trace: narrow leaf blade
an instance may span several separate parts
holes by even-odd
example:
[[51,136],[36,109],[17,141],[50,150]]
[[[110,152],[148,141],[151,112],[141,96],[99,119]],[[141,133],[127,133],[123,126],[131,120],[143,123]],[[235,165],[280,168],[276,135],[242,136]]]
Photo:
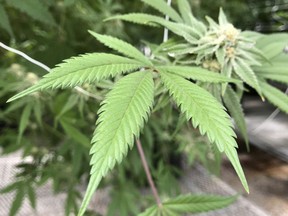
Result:
[[171,19],[177,22],[183,22],[182,19],[178,13],[164,1],[162,0],[140,0],[151,6],[157,10],[165,15],[169,16]]
[[182,66],[160,66],[155,69],[159,68],[160,70],[164,70],[172,73],[178,75],[187,79],[200,80],[198,81],[209,82],[217,83],[230,82],[242,82],[236,79],[228,78],[220,74],[213,72],[210,71],[200,67],[196,67],[190,66],[192,67]]
[[199,130],[202,135],[206,134],[211,142],[216,144],[220,152],[225,152],[230,160],[238,175],[246,191],[248,191],[248,186],[235,149],[238,146],[234,138],[236,136],[232,128],[233,127],[229,115],[225,112],[225,108],[207,91],[183,78],[163,71],[160,71],[161,79],[178,106],[181,108],[181,112],[185,114],[187,119],[192,119],[193,126],[195,127],[199,126]]
[[247,129],[244,113],[239,99],[237,95],[230,86],[227,86],[227,89],[223,98],[226,106],[232,117],[235,121],[235,123],[240,132],[243,137],[246,144],[247,149],[249,152],[249,147]]
[[109,78],[125,72],[129,72],[137,69],[143,66],[141,62],[127,58],[111,54],[101,53],[93,53],[75,57],[65,60],[65,63],[60,64],[55,68],[48,74],[43,77],[38,83],[31,87],[19,93],[8,100],[10,102],[17,99],[37,91],[41,90],[61,88],[69,87],[73,87],[87,83],[91,83]]
[[92,147],[89,154],[93,154],[90,163],[92,165],[91,172],[91,176],[85,196],[79,211],[78,216],[82,216],[85,211],[94,192],[103,176],[105,176],[109,170],[115,166],[116,162],[120,163],[127,153],[129,145],[132,148],[134,141],[134,137],[139,136],[140,130],[143,126],[145,120],[147,120],[149,113],[152,107],[154,95],[153,78],[151,72],[143,71],[130,74],[121,79],[107,95],[107,96],[98,112],[99,116],[96,129],[92,141]]
[[151,61],[143,54],[137,49],[131,45],[126,42],[114,37],[109,36],[105,35],[98,34],[92,31],[89,31],[89,33],[95,37],[98,40],[105,45],[127,56],[138,60],[143,63],[148,65],[152,65]]
[[288,98],[287,94],[284,93],[280,91],[280,90],[265,82],[261,82],[260,84],[262,88],[263,92],[263,95],[273,104],[281,110],[286,113],[288,113]]

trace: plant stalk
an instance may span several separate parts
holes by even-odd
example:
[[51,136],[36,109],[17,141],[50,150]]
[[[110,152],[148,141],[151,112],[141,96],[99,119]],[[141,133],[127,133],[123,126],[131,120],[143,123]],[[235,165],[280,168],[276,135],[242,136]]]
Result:
[[147,179],[151,189],[156,202],[158,207],[161,208],[162,208],[162,203],[158,193],[157,188],[156,188],[149,169],[143,149],[141,142],[138,138],[136,141],[137,148],[141,159],[141,161],[143,166],[146,174]]

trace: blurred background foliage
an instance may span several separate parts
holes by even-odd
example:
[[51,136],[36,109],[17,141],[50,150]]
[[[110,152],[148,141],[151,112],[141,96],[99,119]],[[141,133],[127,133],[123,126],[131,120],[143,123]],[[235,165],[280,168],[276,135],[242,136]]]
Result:
[[[90,139],[93,132],[96,118],[95,110],[98,109],[104,94],[113,86],[113,81],[107,81],[82,87],[96,95],[99,100],[92,99],[73,90],[52,91],[48,93],[38,93],[21,99],[11,104],[6,104],[6,100],[13,95],[38,81],[39,77],[47,72],[13,53],[0,48],[0,145],[2,149],[2,154],[12,153],[20,150],[25,158],[30,159],[18,165],[18,173],[15,182],[6,188],[2,189],[2,193],[16,190],[17,194],[11,208],[11,215],[15,215],[21,204],[26,193],[32,206],[36,207],[35,189],[50,180],[53,184],[54,192],[67,192],[66,215],[77,210],[77,200],[81,198],[77,186],[86,181],[89,173],[89,155]],[[141,48],[145,45],[140,41],[148,41],[152,43],[160,43],[163,37],[163,29],[154,29],[125,23],[119,20],[115,20],[103,23],[104,19],[117,14],[124,14],[130,12],[158,12],[139,1],[125,0],[34,0],[0,0],[0,41],[15,48],[20,50],[48,66],[53,67],[64,59],[83,53],[108,51],[107,49],[88,34],[87,29],[100,33],[119,37]],[[169,103],[168,97],[163,95],[155,106],[157,110],[143,130],[141,139],[144,144],[145,153],[158,187],[162,193],[175,194],[179,189],[175,187],[175,182],[181,173],[181,154],[189,152],[194,154],[187,154],[187,161],[191,164],[196,160],[204,164],[207,169],[215,171],[220,163],[220,156],[210,145],[206,145],[207,140],[199,137],[196,130],[191,134],[192,126],[183,122],[183,117],[178,118],[178,112]],[[195,16],[205,19],[205,14],[217,19],[219,7],[222,7],[231,21],[239,28],[269,32],[274,31],[285,31],[287,19],[285,13],[287,1],[227,0],[191,0]],[[112,191],[111,201],[108,215],[134,215],[143,206],[149,204],[152,200],[148,199],[139,205],[139,192],[137,188],[147,185],[146,178],[140,162],[136,147],[128,155],[127,159],[120,165],[102,182],[102,186],[109,185],[117,189]]]

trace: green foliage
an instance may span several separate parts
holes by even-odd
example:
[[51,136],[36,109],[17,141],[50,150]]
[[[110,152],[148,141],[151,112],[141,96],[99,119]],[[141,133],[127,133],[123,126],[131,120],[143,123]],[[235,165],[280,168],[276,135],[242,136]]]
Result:
[[235,123],[245,141],[247,149],[248,150],[249,150],[249,146],[248,139],[247,129],[245,121],[245,118],[241,103],[239,98],[232,88],[229,86],[227,89],[223,98],[224,102],[228,109],[232,117],[235,121]]
[[51,25],[55,25],[55,21],[52,16],[48,9],[47,5],[46,5],[42,2],[39,0],[30,0],[20,1],[20,2],[16,0],[6,0],[7,4],[10,6],[15,8],[20,11],[25,13],[30,16],[34,19],[38,21],[42,22],[45,24]]
[[261,88],[262,86],[264,96],[273,104],[283,111],[283,112],[288,113],[288,98],[286,94],[282,92],[278,89],[272,86],[265,82],[261,82]]
[[[48,59],[49,64],[54,64],[67,57],[92,50],[92,44],[80,30],[75,32],[73,26],[91,29],[98,32],[89,31],[101,44],[97,49],[102,51],[70,58],[58,65],[38,81],[38,74],[42,72],[28,65],[16,68],[12,67],[0,74],[0,94],[3,102],[10,97],[9,102],[18,99],[11,104],[3,104],[4,112],[0,111],[0,123],[4,125],[5,129],[0,128],[4,135],[0,139],[4,154],[21,148],[24,156],[32,156],[33,163],[21,163],[17,183],[7,187],[3,192],[15,190],[17,195],[12,205],[10,215],[15,215],[21,205],[24,196],[28,197],[32,207],[36,206],[34,186],[43,184],[51,178],[55,192],[68,191],[65,208],[65,215],[73,214],[83,215],[95,190],[99,187],[113,184],[112,198],[108,215],[136,215],[141,207],[147,207],[147,202],[135,203],[141,200],[137,194],[135,188],[148,186],[137,151],[133,147],[135,139],[141,139],[147,160],[157,184],[162,194],[173,198],[178,192],[174,185],[180,173],[179,156],[185,154],[191,163],[197,158],[209,169],[215,169],[221,161],[221,152],[225,153],[236,171],[244,187],[248,192],[248,186],[238,158],[236,149],[237,145],[230,116],[226,112],[225,105],[247,143],[247,132],[241,102],[242,94],[247,85],[285,112],[288,112],[286,95],[268,83],[269,79],[276,81],[287,83],[286,55],[283,51],[287,34],[267,36],[237,30],[227,19],[221,8],[217,22],[208,16],[205,23],[195,18],[187,0],[177,0],[178,10],[168,6],[164,0],[142,0],[161,13],[170,17],[170,21],[161,16],[146,14],[137,1],[135,8],[141,8],[141,12],[114,16],[122,11],[126,3],[118,4],[110,0],[84,1],[65,0],[54,6],[53,1],[45,2],[30,0],[26,6],[13,0],[0,6],[1,27],[9,33],[19,31],[16,27],[12,29],[7,14],[10,10],[21,11],[36,21],[38,38],[22,46],[27,48],[36,56],[43,51],[48,54],[46,58],[39,56],[40,60]],[[162,208],[153,206],[140,215],[177,215],[207,211],[227,206],[234,201],[236,197],[225,197],[188,195],[174,198],[162,203]],[[145,42],[145,55],[136,47],[118,38],[131,39],[129,33],[135,27],[124,30],[124,23],[120,20],[156,27],[164,27],[171,31],[171,39],[161,44],[153,44],[157,40],[146,27],[132,37],[137,38],[145,38],[146,33],[153,39],[152,43]],[[79,211],[77,202],[81,197],[76,187],[89,172],[89,160],[91,167],[88,187]],[[74,87],[81,87],[92,94],[96,101],[76,91],[61,90]],[[125,56],[107,54],[105,46]],[[13,131],[19,121],[18,141]],[[52,62],[49,51],[59,55]],[[16,56],[11,56],[5,64],[17,60]],[[44,38],[44,49],[40,52],[40,42]],[[110,21],[103,25],[98,23],[105,18]],[[48,95],[39,91],[52,89]],[[180,117],[176,106],[170,105],[175,102],[180,109]],[[93,130],[92,147],[89,140]],[[43,33],[45,28],[51,28],[47,33]],[[96,130],[91,126],[96,120]],[[39,142],[39,137],[45,137],[44,141]],[[28,74],[23,68],[34,72]],[[87,154],[90,147],[91,158]],[[118,212],[117,205],[122,205]],[[119,37],[107,36],[111,34]]]
[[172,215],[175,216],[179,216],[185,213],[196,213],[214,210],[216,209],[223,208],[229,205],[235,201],[236,200],[236,196],[232,197],[210,196],[204,195],[180,195],[180,196],[168,200],[164,202],[163,203],[161,208],[156,206],[151,207],[144,212],[138,215],[139,216],[168,216]]
[[[54,89],[56,88],[73,87],[87,83],[92,83],[96,81],[100,81],[116,75],[121,73],[128,72],[139,69],[139,68],[144,65],[140,62],[119,56],[111,54],[101,53],[97,53],[93,54],[88,54],[78,57],[73,58],[66,60],[66,62],[59,65],[48,74],[44,76],[46,78],[39,82],[35,85],[20,93],[14,97],[9,100],[10,101],[14,100],[37,91],[51,88]],[[97,62],[95,62],[95,58],[97,58]]]
[[148,114],[153,104],[153,81],[151,73],[147,72],[138,72],[133,74],[128,75],[120,80],[107,96],[98,112],[100,116],[97,122],[97,126],[92,139],[92,145],[90,152],[92,156],[90,163],[92,166],[91,171],[91,175],[87,191],[81,206],[78,215],[82,215],[86,209],[90,200],[102,177],[106,175],[108,171],[114,167],[116,162],[122,162],[123,156],[127,154],[128,147],[132,148],[134,141],[134,136],[139,137],[140,130],[144,123],[144,120],[148,118]]

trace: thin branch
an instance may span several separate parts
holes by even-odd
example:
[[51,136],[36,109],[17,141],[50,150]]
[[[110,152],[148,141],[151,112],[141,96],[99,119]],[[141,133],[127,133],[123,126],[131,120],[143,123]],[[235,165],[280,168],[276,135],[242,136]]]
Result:
[[162,203],[157,190],[155,186],[154,182],[152,178],[151,173],[148,166],[145,156],[142,146],[142,145],[139,139],[137,139],[136,142],[138,151],[140,155],[141,161],[145,171],[147,179],[151,189],[156,202],[159,208],[162,208]]
[[[166,28],[164,28],[164,31],[163,42],[166,42],[168,39],[168,29]],[[167,5],[171,6],[169,5],[171,5],[171,0],[167,0]],[[169,20],[169,16],[167,14],[165,17],[165,20],[169,21],[167,20]]]
[[40,62],[30,57],[26,54],[20,51],[10,47],[6,45],[1,42],[0,41],[0,46],[5,49],[12,52],[17,54],[21,56],[30,62],[40,67],[49,72],[50,72],[51,69],[47,66]]
[[[10,47],[1,42],[0,43],[0,47],[1,47],[9,51],[19,55],[21,56],[30,62],[40,67],[48,72],[52,71],[51,70],[48,66],[32,58],[26,54],[20,51]],[[89,92],[78,86],[75,87],[75,88],[77,92],[78,92],[89,97],[99,100],[102,100],[102,98],[96,95]]]

